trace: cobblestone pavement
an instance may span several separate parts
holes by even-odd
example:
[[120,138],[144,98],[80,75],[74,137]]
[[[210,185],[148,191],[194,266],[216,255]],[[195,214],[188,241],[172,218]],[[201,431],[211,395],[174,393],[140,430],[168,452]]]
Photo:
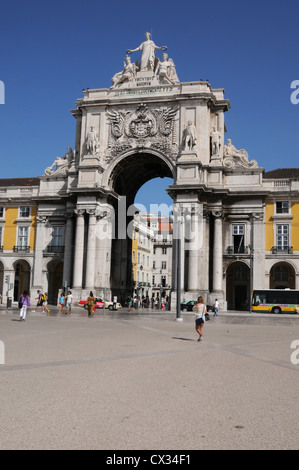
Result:
[[18,322],[18,310],[0,311],[0,339],[5,351],[5,359],[0,367],[1,424],[0,433],[0,449],[120,449],[124,450],[171,449],[297,449],[298,427],[299,316],[252,315],[237,312],[226,313],[205,323],[203,342],[197,343],[193,314],[182,314],[183,322],[175,322],[175,313],[144,312],[131,314],[124,310],[117,312],[97,312],[94,318],[89,318],[83,309],[75,308],[70,317],[64,315],[58,316],[55,307],[49,316],[30,310],[24,323]]

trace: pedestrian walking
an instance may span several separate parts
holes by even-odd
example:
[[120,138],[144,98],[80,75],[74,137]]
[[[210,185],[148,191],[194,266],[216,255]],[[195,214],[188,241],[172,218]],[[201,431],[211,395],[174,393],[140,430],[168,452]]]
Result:
[[95,303],[95,298],[92,291],[90,291],[90,294],[88,298],[87,298],[88,316],[88,317],[92,317],[95,309],[94,307]]
[[65,303],[65,296],[63,291],[62,291],[59,296],[58,299],[58,308],[59,314],[63,312],[63,310]]
[[132,297],[130,296],[128,296],[127,299],[128,313],[131,309],[132,303]]
[[36,296],[37,304],[35,310],[36,311],[37,311],[39,306],[42,306],[42,302],[41,297],[42,299],[42,294],[40,290],[37,290],[37,298]]
[[43,295],[42,292],[39,290],[37,290],[37,305],[35,309],[36,312],[38,309],[38,307],[40,307],[42,308],[42,312],[45,312],[47,309],[47,311],[49,315],[50,311],[44,304],[44,303],[47,299],[44,293]]
[[214,306],[214,316],[218,317],[219,305],[219,303],[217,299],[215,299]]
[[26,317],[27,309],[30,305],[30,298],[27,291],[25,289],[22,295],[21,295],[19,299],[20,317],[20,322],[25,321]]
[[66,298],[66,314],[70,315],[71,311],[71,309],[73,301],[73,296],[71,291],[68,291]]
[[198,341],[201,341],[203,336],[203,328],[205,321],[205,314],[207,313],[207,309],[205,303],[204,305],[204,300],[202,296],[199,296],[196,305],[194,305],[193,310],[196,316],[195,324],[195,328],[197,332],[199,335]]
[[50,313],[50,309],[47,308],[46,305],[48,301],[48,293],[46,293],[42,295],[42,307],[43,311],[47,310],[48,316]]

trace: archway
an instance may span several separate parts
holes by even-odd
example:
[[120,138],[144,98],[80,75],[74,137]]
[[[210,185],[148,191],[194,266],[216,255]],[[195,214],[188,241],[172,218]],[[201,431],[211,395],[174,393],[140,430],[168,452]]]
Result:
[[62,287],[63,281],[63,263],[59,260],[53,260],[48,263],[47,267],[48,273],[47,272],[48,280],[48,303],[53,305],[57,304],[58,295],[59,291]]
[[17,302],[20,296],[23,292],[25,290],[30,293],[30,280],[31,268],[28,262],[24,260],[17,260],[14,264],[13,266],[15,271],[14,282],[14,287],[13,300]]
[[286,288],[295,289],[295,272],[293,266],[286,262],[279,262],[271,267],[270,274],[270,289],[282,289]]
[[174,178],[174,165],[165,156],[150,152],[146,151],[130,154],[118,160],[111,171],[108,185],[112,191],[121,197],[121,204],[117,204],[113,203],[115,211],[115,237],[112,243],[111,270],[111,283],[113,296],[117,296],[120,301],[124,303],[128,295],[132,293],[133,288],[132,265],[132,236],[129,227],[132,227],[132,220],[137,209],[134,205],[135,196],[140,188],[147,182],[158,177],[162,177]]
[[247,264],[240,262],[234,262],[227,268],[226,281],[226,290],[227,306],[228,310],[248,310],[249,306],[248,302],[250,297],[249,291],[250,285],[250,270]]

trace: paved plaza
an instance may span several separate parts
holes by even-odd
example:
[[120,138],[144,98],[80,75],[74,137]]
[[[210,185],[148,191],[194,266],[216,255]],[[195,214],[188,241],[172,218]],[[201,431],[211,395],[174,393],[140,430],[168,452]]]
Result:
[[70,317],[58,316],[54,308],[50,316],[30,310],[24,323],[18,322],[18,310],[0,310],[0,339],[5,348],[5,363],[0,366],[1,425],[0,432],[0,449],[89,449],[122,450],[273,449],[296,449],[298,445],[298,361],[299,355],[290,345],[299,338],[299,317],[249,314],[225,313],[205,324],[203,341],[198,344],[192,313],[182,314],[183,322],[175,321],[175,313],[144,312],[128,314],[125,309],[116,313],[98,311],[93,318],[88,318],[85,310],[76,308]]

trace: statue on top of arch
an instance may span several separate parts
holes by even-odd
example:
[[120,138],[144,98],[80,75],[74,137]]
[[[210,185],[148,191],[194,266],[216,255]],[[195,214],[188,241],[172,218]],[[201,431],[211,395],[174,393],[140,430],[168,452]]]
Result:
[[[138,76],[139,72],[146,72],[146,75],[157,79],[155,84],[169,84],[174,85],[180,83],[176,71],[173,59],[169,58],[165,52],[168,48],[165,46],[157,46],[151,38],[151,33],[145,33],[146,40],[140,44],[141,45],[134,49],[127,49],[123,70],[114,75],[112,79],[112,89],[123,84],[131,84]],[[131,63],[131,58],[128,56],[137,51],[141,51],[141,59],[136,61],[135,63]],[[156,50],[158,49],[163,51],[162,61],[156,56]]]

